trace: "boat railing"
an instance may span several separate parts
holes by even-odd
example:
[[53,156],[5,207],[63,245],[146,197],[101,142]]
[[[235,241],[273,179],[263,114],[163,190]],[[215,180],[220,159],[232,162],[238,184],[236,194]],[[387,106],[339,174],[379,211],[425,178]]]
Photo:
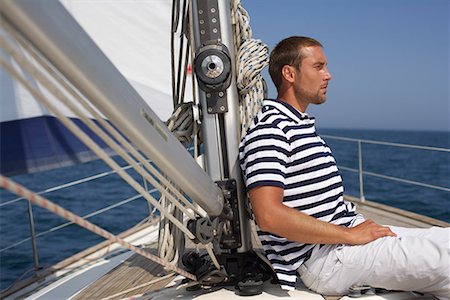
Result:
[[[18,246],[29,241],[31,241],[33,253],[34,269],[36,273],[42,268],[39,264],[39,259],[36,239],[45,235],[56,232],[68,226],[73,224],[73,222],[67,222],[60,224],[42,232],[36,234],[32,205],[28,200],[28,213],[29,219],[30,237],[18,241],[0,249],[0,253],[1,253],[10,249]],[[118,171],[114,170],[103,172],[56,186],[37,192],[35,193],[38,195],[45,195],[53,192],[60,191],[67,188],[76,186],[94,181],[117,173]],[[139,194],[135,195],[94,211],[81,217],[87,219],[107,212],[113,209],[129,203],[143,197]],[[0,208],[6,206],[14,204],[22,200],[27,200],[23,197],[18,197],[0,204]],[[156,210],[148,204],[149,206],[149,218],[152,219],[155,215]],[[148,193],[153,193],[157,191],[157,189],[148,189],[145,180],[144,185],[147,189]],[[120,168],[123,170],[127,170],[133,168],[129,164]]]
[[[340,169],[359,174],[359,197],[361,201],[365,201],[364,184],[364,176],[370,176],[392,181],[400,182],[410,184],[421,187],[450,192],[450,188],[426,183],[368,171],[363,169],[363,144],[372,144],[404,148],[409,148],[421,150],[450,153],[450,149],[444,148],[407,144],[361,139],[330,135],[320,135],[324,138],[356,143],[358,148],[358,169],[346,166],[338,165]],[[34,269],[37,274],[41,268],[39,264],[38,251],[36,244],[36,239],[51,233],[56,232],[72,224],[72,222],[63,223],[42,232],[36,233],[34,227],[33,211],[30,202],[28,208],[30,233],[30,237],[26,238],[0,249],[0,253],[30,241],[33,249]],[[86,183],[115,174],[118,171],[103,172],[84,178],[69,182],[37,192],[38,195],[43,195],[58,191]],[[137,194],[85,215],[81,217],[88,219],[116,208],[141,198],[142,196]],[[12,205],[24,199],[19,197],[0,204],[0,208],[8,205]],[[155,213],[155,209],[149,206],[149,217],[152,218]],[[128,165],[121,168],[124,170],[130,169],[132,167]],[[149,193],[153,193],[157,189],[147,189]],[[144,179],[144,186],[146,187],[146,182]]]
[[421,182],[383,174],[363,170],[363,144],[368,144],[388,146],[421,150],[443,152],[450,153],[450,149],[439,147],[424,146],[418,145],[399,143],[353,138],[330,135],[320,135],[327,139],[331,139],[356,143],[358,148],[358,169],[352,168],[346,166],[338,165],[340,169],[352,172],[357,173],[359,178],[359,195],[360,201],[365,201],[364,184],[364,175],[375,177],[387,180],[399,182],[432,189],[450,192],[450,188],[442,186],[429,184]]

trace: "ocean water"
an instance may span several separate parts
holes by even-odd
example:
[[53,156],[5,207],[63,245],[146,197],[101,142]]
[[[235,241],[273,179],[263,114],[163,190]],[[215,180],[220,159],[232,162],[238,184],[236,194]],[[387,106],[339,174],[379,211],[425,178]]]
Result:
[[[450,153],[421,150],[363,143],[362,148],[363,171],[419,182],[430,185],[450,188]],[[0,289],[6,288],[16,280],[33,274],[33,258],[31,242],[28,240],[8,250],[3,249],[30,237],[27,201],[19,200],[13,204],[0,206]],[[363,175],[364,192],[366,199],[379,202],[450,222],[450,192],[382,179],[368,175]],[[136,195],[135,191],[126,184],[117,175],[113,174],[90,182],[43,195],[51,200],[79,215],[85,215]],[[104,240],[74,224],[42,235],[37,240],[40,267],[47,267]],[[450,149],[450,132],[432,132],[318,129],[320,135],[327,135],[446,148]],[[110,170],[102,161],[95,161],[84,164],[45,172],[15,176],[14,180],[37,192],[78,179]],[[89,220],[111,232],[117,234],[137,223],[148,215],[150,209],[146,201],[140,198],[90,218]],[[340,168],[347,194],[359,196],[359,181],[357,173],[348,169],[358,169],[358,143],[323,137],[332,150]],[[64,224],[64,220],[38,207],[32,206],[37,234],[44,233],[59,225]],[[17,198],[4,190],[0,190],[0,205]],[[142,179],[132,171],[128,171],[139,183]],[[154,195],[157,199],[160,195],[155,191]],[[125,165],[122,161],[118,160],[121,165]]]

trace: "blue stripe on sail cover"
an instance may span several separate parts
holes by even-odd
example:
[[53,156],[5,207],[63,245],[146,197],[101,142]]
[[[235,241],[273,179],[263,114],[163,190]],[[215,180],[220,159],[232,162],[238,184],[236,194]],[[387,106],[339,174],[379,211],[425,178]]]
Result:
[[[39,117],[3,122],[0,123],[0,171],[2,175],[10,176],[25,173],[29,173],[47,170],[60,167],[68,166],[93,160],[99,158],[89,149],[64,126],[57,118],[50,116],[41,116]],[[79,119],[72,119],[80,128],[110,154],[113,152],[88,128]]]

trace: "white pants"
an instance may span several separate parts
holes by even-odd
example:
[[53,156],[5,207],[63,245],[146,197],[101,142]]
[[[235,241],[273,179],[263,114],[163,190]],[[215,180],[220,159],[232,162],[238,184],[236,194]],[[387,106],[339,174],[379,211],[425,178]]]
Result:
[[442,299],[450,299],[450,228],[444,228],[434,227],[426,229],[406,228],[390,226],[391,230],[396,233],[398,237],[391,237],[381,238],[365,245],[352,246],[344,245],[325,245],[321,248],[317,247],[313,252],[311,258],[298,269],[300,277],[307,287],[319,293],[326,295],[345,295],[352,285],[364,285],[391,290],[414,291],[432,294]]

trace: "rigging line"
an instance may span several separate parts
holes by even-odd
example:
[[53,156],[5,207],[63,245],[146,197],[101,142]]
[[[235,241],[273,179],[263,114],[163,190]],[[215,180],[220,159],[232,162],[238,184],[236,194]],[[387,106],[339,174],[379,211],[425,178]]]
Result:
[[[198,282],[188,282],[186,283],[182,280],[177,280],[173,285],[166,287],[158,288],[160,289],[150,291],[124,298],[120,299],[121,300],[150,300],[156,298],[162,294],[160,293],[165,293],[171,291],[176,291],[182,289],[186,289],[189,287],[198,285]],[[162,297],[165,298],[167,297]]]
[[[57,90],[55,86],[52,86],[50,82],[46,79],[42,73],[35,69],[28,62],[24,61],[19,62],[20,59],[15,51],[11,49],[10,53],[13,58],[42,84],[56,97],[72,110],[89,128],[101,138],[115,151],[131,165],[133,166],[136,171],[152,183],[152,185],[159,189],[161,193],[165,194],[176,205],[192,219],[194,218],[194,215],[184,209],[176,199],[152,177],[135,161],[112,139],[110,137],[88,118],[84,115],[63,95],[61,91]],[[7,46],[5,50],[10,50]]]
[[[44,96],[16,71],[14,67],[6,62],[3,58],[0,58],[0,63],[7,71],[27,88],[34,97],[42,102],[70,131],[82,141],[98,156],[102,159],[113,169],[117,170],[117,172],[122,178],[148,201],[149,201],[160,210],[161,214],[165,215],[170,220],[184,232],[190,239],[194,239],[194,235],[181,223],[165,211],[162,206],[159,205],[158,201],[148,194],[145,191],[140,184],[135,181],[129,174],[120,169],[120,166],[113,160],[109,156],[106,152],[102,149],[83,131],[73,122],[68,118],[59,112]],[[4,47],[4,39],[0,37],[0,45],[6,50]]]
[[170,273],[166,275],[150,281],[139,285],[137,286],[126,290],[101,299],[99,300],[109,300],[115,298],[119,296],[130,292],[143,287],[150,285],[152,285],[163,280],[168,279],[172,277],[174,277],[174,273]]
[[179,101],[178,103],[180,104],[184,102],[184,98],[186,85],[187,74],[189,62],[189,56],[190,50],[189,41],[187,41],[185,52],[183,74],[181,89],[181,91]]
[[399,178],[380,174],[371,172],[363,171],[363,174],[375,177],[377,177],[394,181],[416,185],[429,188],[450,192],[450,188],[433,185],[424,183],[421,183],[416,181],[404,179]]
[[181,95],[178,93],[180,92],[181,76],[182,61],[183,59],[182,51],[184,47],[184,38],[182,34],[181,35],[181,41],[179,49],[178,65],[177,78],[176,88],[177,94],[176,103],[177,105],[180,104],[181,100],[180,101]]
[[175,56],[174,58],[175,50],[175,36],[176,30],[178,26],[179,10],[179,0],[173,0],[172,5],[172,11],[171,38],[171,77],[172,89],[173,107],[175,108],[178,99],[175,82],[176,81],[175,74]]
[[408,144],[389,142],[377,141],[373,140],[359,139],[343,137],[330,135],[321,135],[322,137],[334,139],[338,140],[356,142],[361,141],[362,143],[373,144],[390,146],[399,147],[410,148],[414,149],[427,150],[433,151],[448,152],[450,153],[450,149],[446,148],[439,147],[425,146]]
[[221,268],[216,256],[214,253],[212,244],[211,242],[207,244],[206,243],[205,247],[215,267],[219,270],[221,270]]
[[[201,122],[201,111],[199,108],[199,100],[196,96],[196,85],[195,74],[192,66],[191,65],[192,75],[191,74],[192,93],[193,101],[196,107],[197,117],[194,117],[194,158],[197,159],[199,155],[201,144],[199,133],[199,129],[200,131],[199,125]],[[193,32],[194,32],[193,28],[192,19],[190,19],[189,23],[190,29],[190,40],[193,41]],[[193,48],[191,46],[190,58],[191,64],[194,60],[195,54]],[[190,11],[192,11],[192,5],[189,6]],[[188,15],[191,18],[192,12]]]
[[[117,171],[113,170],[109,171],[108,171],[100,173],[87,177],[76,180],[69,182],[37,192],[38,195],[41,195],[61,190],[70,187],[74,186],[91,181],[117,173]],[[19,198],[12,199],[0,204],[0,207],[6,206],[25,199],[22,197],[17,197]],[[122,170],[126,170],[131,168],[133,166],[127,165],[122,167]],[[192,150],[193,148],[192,147],[187,150]]]
[[[157,188],[161,191],[163,188],[154,178],[149,175],[109,136],[104,133],[99,127],[83,114],[54,86],[52,86],[56,91],[56,92],[47,86],[52,85],[45,76],[26,61],[21,61],[25,66],[21,65],[29,72],[34,73],[36,78],[53,94],[68,107],[94,132],[100,137],[123,158],[131,165],[132,165],[137,172],[143,176]],[[103,125],[108,129],[110,133],[124,145],[139,161],[145,165],[148,165],[147,170],[151,172],[156,177],[160,178],[163,176],[157,176],[158,172],[154,167],[147,163],[145,158],[143,157],[107,122],[83,99],[70,88],[64,85],[75,98],[86,109]],[[179,193],[181,197],[180,200],[186,205],[195,211],[194,206],[183,196]],[[177,201],[165,189],[162,193],[166,195],[171,201]],[[17,53],[10,53],[16,61],[19,59]],[[188,213],[188,215],[191,219],[195,217]],[[181,204],[176,204],[182,211]],[[168,187],[171,184],[166,180]],[[176,190],[174,187],[172,191]]]
[[357,169],[352,168],[339,165],[338,164],[338,168],[343,170],[352,172],[357,173],[360,171]]
[[[43,67],[52,75],[54,79],[66,89],[86,110],[94,116],[104,128],[108,132],[118,141],[140,162],[141,162],[150,173],[157,178],[182,202],[196,213],[200,215],[200,213],[173,184],[156,170],[156,168],[151,165],[148,160],[141,155],[117,130],[101,116],[99,114],[78,92],[63,79],[59,73],[49,66],[47,62],[30,47],[26,40],[7,23],[5,25],[9,32],[28,52]],[[97,125],[92,123],[90,119],[79,113],[80,118],[84,121],[86,125],[90,125],[97,128]],[[65,100],[64,102],[67,106],[71,106],[72,111],[77,110],[69,101]],[[157,183],[153,180],[148,180],[157,188],[161,188],[159,183]],[[100,135],[105,136],[102,132],[98,133],[95,129],[90,127],[95,132]],[[23,62],[25,63],[35,70],[33,66],[27,62]],[[111,140],[109,136],[106,135],[106,139]],[[175,200],[168,196],[172,201]],[[46,80],[46,79],[42,74],[41,76]],[[191,220],[194,216],[190,216]],[[137,170],[138,173],[141,173]]]
[[[188,3],[188,0],[185,0],[183,6],[183,12],[182,35],[185,39],[186,37],[186,44],[184,62],[183,75],[181,87],[181,92],[179,95],[179,99],[178,103],[180,104],[184,102],[184,99],[186,83],[187,73],[189,61],[190,46],[190,42],[188,34],[186,31],[188,26],[189,26],[188,21],[189,23],[189,7],[190,3]],[[187,10],[186,8],[187,5]]]
[[[404,179],[397,177],[385,175],[373,172],[365,171],[362,172],[362,173],[369,176],[381,178],[388,180],[406,183],[423,187],[450,192],[450,188],[420,182],[406,179]],[[348,167],[338,166],[339,168],[340,169],[356,173],[360,172],[356,169],[350,168]]]
[[166,261],[127,242],[121,238],[78,216],[58,205],[57,205],[49,200],[33,193],[29,190],[22,186],[1,175],[0,176],[0,185],[4,188],[20,196],[23,196],[31,202],[60,216],[75,223],[80,226],[96,234],[101,236],[114,243],[118,243],[122,246],[167,268],[185,277],[196,281],[196,276],[171,264],[168,264]]
[[[148,202],[147,201],[147,205],[149,216],[149,218],[153,218],[153,206]],[[144,188],[149,194],[151,192],[149,191],[147,182],[144,177],[142,177]]]
[[[185,27],[184,16],[186,10],[187,0],[184,0],[183,3],[182,11],[178,11],[178,17],[182,15],[183,17],[183,21],[182,19],[180,38],[181,36],[181,41],[179,49],[178,64],[177,83],[176,87],[177,93],[177,104],[180,104],[182,100],[181,93],[180,95],[181,76],[183,56],[183,52],[185,39],[184,31]],[[187,41],[186,44],[188,44]],[[188,45],[185,46],[188,47]]]
[[[38,195],[41,195],[61,190],[70,187],[74,186],[91,181],[117,173],[117,171],[113,170],[109,171],[108,171],[100,173],[87,177],[76,180],[69,182],[37,192]],[[0,208],[1,207],[12,204],[19,201],[25,199],[22,197],[17,197],[19,198],[12,199],[0,204]],[[126,170],[131,168],[133,166],[127,165],[122,167],[122,170]]]
[[[52,192],[77,185],[83,183],[98,179],[112,174],[117,172],[112,170],[113,171],[109,171],[101,173],[88,177],[80,179],[50,188],[37,192],[38,195],[46,194]],[[0,204],[0,207],[15,203],[16,202],[24,199],[23,197],[20,197],[13,199]],[[123,170],[131,168],[131,166],[127,166],[122,168],[125,169]]]
[[[95,211],[86,215],[82,216],[81,217],[81,218],[86,219],[101,214],[117,207],[121,206],[130,202],[138,199],[142,197],[141,195],[137,195],[133,196],[111,205]],[[37,238],[59,230],[64,228],[74,223],[72,222],[66,222],[39,233],[35,235],[36,237]],[[30,238],[32,237],[28,237],[12,244],[4,248],[0,249],[0,253],[15,247],[24,243],[32,239]],[[149,192],[153,192],[158,191],[155,189]],[[37,192],[36,195],[40,195]],[[20,199],[24,199],[23,197]]]

